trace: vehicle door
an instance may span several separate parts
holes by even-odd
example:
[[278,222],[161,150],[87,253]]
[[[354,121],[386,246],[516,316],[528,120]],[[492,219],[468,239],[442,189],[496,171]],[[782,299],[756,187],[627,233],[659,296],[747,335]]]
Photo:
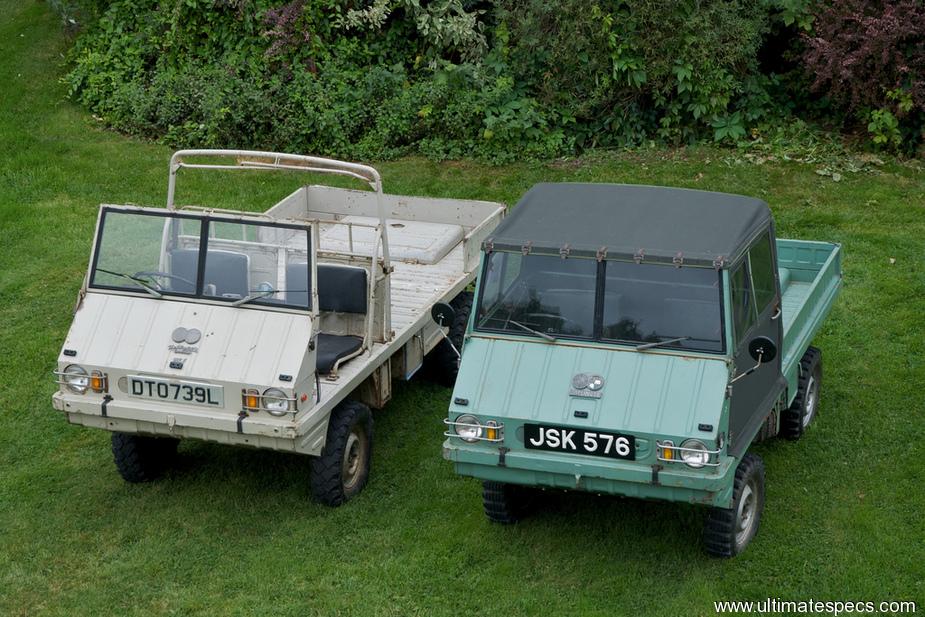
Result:
[[[735,376],[742,376],[733,383],[730,405],[729,435],[731,453],[737,457],[746,450],[754,435],[776,403],[785,385],[781,367],[782,350],[781,299],[777,268],[776,246],[773,240],[773,228],[769,228],[751,245],[745,257],[729,272],[731,317],[733,329]],[[750,350],[750,345],[766,350],[760,366]],[[754,342],[760,337],[766,337],[774,344],[769,346]],[[751,369],[755,370],[747,375],[742,375]],[[768,354],[775,356],[768,361]]]

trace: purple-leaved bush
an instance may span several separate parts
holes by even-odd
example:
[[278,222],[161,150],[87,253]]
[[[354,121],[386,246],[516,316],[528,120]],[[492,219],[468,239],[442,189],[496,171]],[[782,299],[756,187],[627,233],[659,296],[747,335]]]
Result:
[[[925,110],[925,3],[921,0],[831,0],[824,3],[816,15],[813,32],[806,36],[807,47],[804,59],[807,67],[814,76],[813,90],[826,95],[849,111],[860,112],[866,109],[891,108],[898,116]],[[886,93],[900,89],[912,103],[911,109],[902,109]]]
[[[307,27],[303,19],[306,0],[293,0],[277,8],[268,10],[265,15],[264,22],[268,29],[265,33],[271,42],[265,54],[270,58],[278,58],[291,55],[292,51],[301,48],[310,49],[313,35],[311,29]],[[312,58],[305,58],[305,66],[313,73],[317,72],[316,64]]]

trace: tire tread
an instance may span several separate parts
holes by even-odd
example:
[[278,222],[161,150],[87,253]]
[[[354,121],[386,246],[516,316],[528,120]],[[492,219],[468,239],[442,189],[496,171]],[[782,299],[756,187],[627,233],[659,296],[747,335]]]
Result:
[[175,456],[178,440],[170,438],[159,438],[120,432],[113,432],[111,438],[111,445],[114,462],[118,471],[125,481],[132,483],[139,483],[150,482],[161,476]]
[[[310,479],[311,493],[314,500],[332,507],[339,506],[363,489],[368,479],[369,469],[369,461],[371,457],[373,420],[369,407],[357,401],[346,400],[336,405],[330,416],[326,442],[321,455],[312,459],[310,466]],[[368,440],[366,468],[364,474],[351,494],[346,494],[343,487],[342,470],[344,450],[352,427],[357,422],[364,422]]]
[[[800,361],[800,372],[798,382],[797,394],[789,408],[781,414],[779,435],[789,440],[797,440],[802,437],[806,429],[803,425],[803,416],[805,412],[805,403],[806,393],[810,377],[819,370],[816,387],[818,397],[818,390],[821,384],[821,350],[811,346],[806,351]],[[816,413],[818,415],[818,399]]]
[[[736,556],[737,550],[735,538],[736,514],[735,508],[729,508],[711,507],[704,524],[703,537],[704,547],[707,553],[714,556],[726,558]],[[737,503],[744,486],[751,475],[759,474],[761,479],[762,494],[764,481],[764,462],[758,455],[749,452],[745,454],[735,473],[733,495],[733,505]],[[764,498],[761,494],[761,506],[758,510],[755,533],[757,534]]]

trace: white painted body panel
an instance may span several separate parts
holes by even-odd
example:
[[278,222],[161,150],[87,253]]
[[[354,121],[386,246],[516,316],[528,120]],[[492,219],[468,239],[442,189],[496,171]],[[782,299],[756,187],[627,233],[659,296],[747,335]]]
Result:
[[[185,379],[271,385],[277,385],[279,373],[297,376],[307,359],[307,346],[313,330],[309,313],[280,312],[241,307],[234,307],[175,300],[91,292],[85,297],[81,310],[77,311],[64,345],[68,349],[78,350],[79,355],[69,361],[131,373],[181,376]],[[194,345],[182,345],[197,351],[187,354],[170,351],[175,344],[170,335],[177,327],[196,328],[202,332],[202,339]],[[227,399],[236,413],[240,407],[240,391]],[[184,359],[183,371],[172,370],[168,364],[175,358]]]
[[[177,298],[156,298],[140,293],[86,289],[58,359],[58,370],[75,363],[90,371],[97,369],[109,375],[109,399],[104,406],[104,394],[76,394],[60,387],[53,397],[54,408],[65,412],[70,422],[109,430],[192,438],[318,455],[323,447],[331,410],[354,391],[407,345],[416,347],[415,359],[440,342],[441,336],[429,313],[434,303],[451,300],[475,279],[479,246],[504,215],[503,203],[382,195],[389,216],[387,230],[395,241],[385,279],[389,330],[383,340],[374,339],[363,353],[339,366],[335,380],[315,376],[315,353],[311,342],[318,329],[310,312],[251,304],[235,307],[227,303]],[[268,211],[264,218],[294,221],[313,220],[321,235],[318,260],[349,264],[374,251],[375,193],[313,186],[300,188]],[[119,382],[129,374],[201,382],[223,387],[224,405],[220,409],[129,397]],[[265,412],[242,414],[241,389],[278,387],[297,399],[295,411],[278,418]],[[171,335],[177,327],[200,329],[202,338],[191,353],[176,353]],[[183,369],[170,368],[170,361],[182,357]],[[407,374],[393,376],[405,379],[416,367],[409,367]],[[291,381],[280,380],[281,374],[293,377]]]

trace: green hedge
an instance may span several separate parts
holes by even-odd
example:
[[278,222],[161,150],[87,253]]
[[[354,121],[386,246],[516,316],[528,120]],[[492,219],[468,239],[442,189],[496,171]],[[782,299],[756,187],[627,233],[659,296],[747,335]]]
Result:
[[780,114],[777,81],[759,66],[759,51],[773,25],[781,26],[781,3],[768,0],[627,0],[588,2],[584,0],[498,0],[494,2],[381,0],[365,3],[337,0],[82,0],[84,24],[70,53],[70,94],[115,129],[181,146],[270,148],[353,158],[388,158],[416,152],[434,158],[474,157],[499,162],[516,159],[547,158],[597,146],[614,147],[648,142],[687,143],[699,140],[740,140],[751,128]]

